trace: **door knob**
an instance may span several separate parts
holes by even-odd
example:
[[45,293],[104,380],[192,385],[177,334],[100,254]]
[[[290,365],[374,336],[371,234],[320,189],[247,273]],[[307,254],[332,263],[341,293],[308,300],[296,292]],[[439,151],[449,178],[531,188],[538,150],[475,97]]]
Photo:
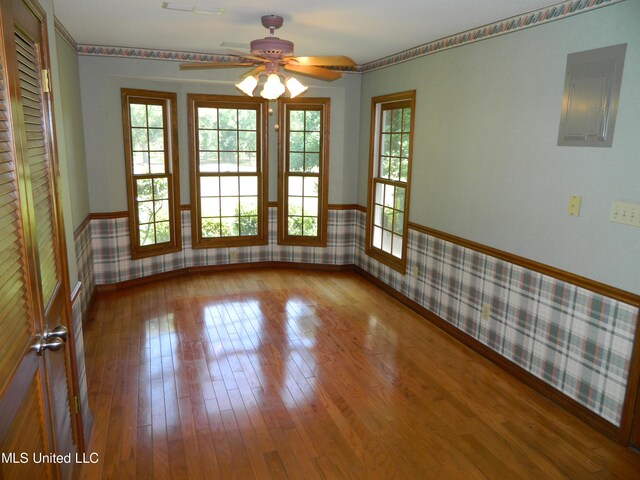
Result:
[[55,337],[51,338],[47,338],[39,337],[34,344],[31,345],[30,350],[34,351],[38,355],[42,355],[45,350],[57,351],[61,349],[64,345],[64,341],[60,338]]
[[68,337],[68,331],[67,327],[63,325],[60,325],[51,330],[45,330],[43,337],[46,340],[54,338],[58,338],[65,342],[67,341]]

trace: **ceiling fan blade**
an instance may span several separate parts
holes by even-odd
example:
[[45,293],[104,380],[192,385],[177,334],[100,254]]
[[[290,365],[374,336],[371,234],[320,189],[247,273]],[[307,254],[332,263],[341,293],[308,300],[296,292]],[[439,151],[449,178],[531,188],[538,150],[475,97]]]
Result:
[[267,63],[270,61],[266,59],[255,55],[253,55],[250,53],[243,52],[236,50],[231,49],[227,49],[229,55],[237,57],[251,59],[253,60],[262,62]]
[[257,75],[263,72],[267,68],[263,65],[259,65],[245,73],[240,77],[245,77]]
[[291,63],[284,65],[284,69],[289,71],[293,71],[301,74],[320,78],[324,80],[334,80],[339,78],[342,76],[341,72],[330,70],[323,68],[314,66],[306,65],[298,65]]
[[254,65],[254,62],[192,62],[188,63],[184,63],[180,64],[180,70],[193,69],[200,69],[223,68],[229,68],[236,67],[249,66]]
[[350,58],[345,56],[307,56],[305,57],[291,57],[288,59],[295,61],[298,65],[321,66],[332,66],[355,67],[356,63]]

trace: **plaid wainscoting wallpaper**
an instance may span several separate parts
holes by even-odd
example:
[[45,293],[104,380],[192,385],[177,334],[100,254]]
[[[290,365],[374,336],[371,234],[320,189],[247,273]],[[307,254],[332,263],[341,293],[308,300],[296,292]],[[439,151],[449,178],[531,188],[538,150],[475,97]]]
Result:
[[[368,257],[364,252],[365,214],[358,212],[356,265],[384,282],[506,358],[580,403],[615,425],[620,425],[634,336],[638,318],[638,308],[545,275],[411,229],[408,240],[407,272],[412,272],[413,266],[418,266],[418,278],[402,274]],[[482,311],[485,304],[489,304],[490,314],[488,320],[483,320]]]
[[[366,214],[357,210],[329,210],[328,248],[277,246],[276,208],[269,208],[269,245],[234,248],[238,263],[274,261],[342,265],[356,265],[464,332],[614,424],[620,424],[634,335],[638,319],[638,308],[554,278],[414,230],[408,234],[407,273],[417,266],[417,277],[401,274],[364,254]],[[126,218],[92,220],[89,228],[94,284],[109,284],[186,267],[230,264],[230,249],[191,249],[190,212],[182,211],[183,251],[178,253],[132,261],[129,252],[128,222]],[[489,319],[483,320],[483,305],[489,305]]]
[[[188,267],[224,265],[232,263],[273,262],[295,262],[336,265],[350,265],[354,263],[354,210],[330,210],[328,219],[327,248],[287,246],[277,245],[277,208],[269,208],[269,245],[246,247],[207,249],[192,249],[191,234],[190,212],[182,211],[182,238],[183,248],[181,252],[136,260],[131,260],[130,255],[128,225],[128,218],[102,219],[91,220],[91,240],[93,255],[95,284],[111,284]],[[237,262],[231,262],[231,252],[237,255]]]

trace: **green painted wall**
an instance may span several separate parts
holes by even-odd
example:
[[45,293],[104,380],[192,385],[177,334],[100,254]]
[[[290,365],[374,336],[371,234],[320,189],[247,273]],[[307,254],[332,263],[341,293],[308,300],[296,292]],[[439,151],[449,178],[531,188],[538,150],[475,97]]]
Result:
[[89,205],[89,196],[87,184],[87,175],[85,157],[84,128],[80,98],[80,84],[77,52],[69,46],[60,35],[56,35],[57,54],[59,69],[59,78],[61,99],[60,105],[56,105],[63,120],[64,126],[64,137],[59,140],[64,142],[66,155],[65,160],[67,166],[68,184],[70,195],[71,212],[66,213],[71,215],[74,229],[78,228],[90,212]]
[[[234,86],[244,69],[225,69],[205,71],[179,71],[179,62],[126,58],[83,56],[79,58],[83,116],[85,124],[85,140],[91,212],[104,212],[121,211],[127,209],[120,95],[121,87],[170,91],[178,94],[179,149],[181,185],[181,204],[189,203],[189,172],[187,110],[186,95],[190,93],[241,95]],[[304,83],[311,86],[305,97],[331,97],[330,168],[329,203],[356,203],[356,195],[358,143],[356,139],[359,128],[360,75],[346,73],[342,78],[333,82],[325,82],[304,78]],[[273,103],[274,112],[269,118],[269,200],[277,201],[277,136],[274,126],[277,120],[277,104]]]
[[[612,223],[608,221],[611,201],[640,202],[640,0],[628,1],[532,28],[427,56],[362,75],[358,203],[366,205],[369,138],[370,97],[411,89],[417,90],[417,99],[410,215],[411,221],[519,255],[640,294],[640,228]],[[628,43],[613,148],[557,147],[557,139],[567,54],[622,43]],[[566,212],[569,195],[582,195],[580,217],[569,217]]]

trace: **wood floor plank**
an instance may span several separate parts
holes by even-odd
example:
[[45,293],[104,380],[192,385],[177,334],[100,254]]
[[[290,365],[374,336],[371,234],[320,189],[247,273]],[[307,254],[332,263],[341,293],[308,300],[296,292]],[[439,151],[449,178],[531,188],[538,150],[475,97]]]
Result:
[[640,457],[616,444],[413,313],[356,274],[267,269],[176,278],[99,296],[85,330],[87,378],[94,425],[88,451],[98,453],[100,461],[83,468],[83,479],[309,479],[484,479],[488,478],[563,479],[640,478]]

